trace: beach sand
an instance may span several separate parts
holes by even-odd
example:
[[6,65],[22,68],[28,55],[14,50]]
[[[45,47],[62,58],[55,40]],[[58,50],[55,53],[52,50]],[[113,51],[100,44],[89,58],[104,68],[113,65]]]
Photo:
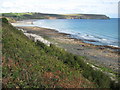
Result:
[[81,40],[76,39],[72,38],[69,37],[69,34],[61,33],[55,30],[46,28],[42,28],[34,26],[20,27],[22,26],[16,28],[27,30],[26,31],[29,33],[33,33],[41,36],[57,46],[65,49],[69,52],[77,55],[84,56],[88,59],[84,59],[88,62],[101,67],[101,66],[106,67],[116,72],[116,70],[117,72],[119,68],[118,65],[118,58],[119,58],[118,54],[118,50],[119,48],[112,47],[108,46],[101,46],[85,43]]

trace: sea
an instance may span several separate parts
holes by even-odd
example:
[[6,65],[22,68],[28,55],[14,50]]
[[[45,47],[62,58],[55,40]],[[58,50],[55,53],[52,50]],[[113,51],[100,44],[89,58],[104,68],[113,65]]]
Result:
[[116,18],[112,18],[110,19],[54,19],[50,20],[48,19],[44,19],[34,20],[32,27],[33,26],[35,26],[47,28],[54,29],[60,32],[70,34],[69,36],[73,38],[79,39],[84,41],[82,42],[98,45],[105,45],[110,46],[119,47],[118,42],[119,44],[118,39],[118,19]]

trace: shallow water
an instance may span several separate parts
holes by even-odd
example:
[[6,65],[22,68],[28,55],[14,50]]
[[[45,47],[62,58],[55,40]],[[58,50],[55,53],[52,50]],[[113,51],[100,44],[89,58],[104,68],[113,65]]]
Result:
[[47,20],[48,19],[38,20],[34,21],[32,26],[36,26],[48,28],[55,29],[59,31],[60,32],[71,34],[70,36],[74,38],[81,39],[85,41],[83,42],[90,43],[97,45],[105,45],[118,46],[118,19],[113,18],[111,19],[106,20],[90,19],[63,19]]

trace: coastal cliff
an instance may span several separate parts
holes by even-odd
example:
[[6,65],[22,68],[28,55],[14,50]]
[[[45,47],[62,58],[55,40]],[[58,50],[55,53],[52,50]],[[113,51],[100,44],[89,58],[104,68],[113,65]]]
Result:
[[32,13],[28,12],[26,13],[2,13],[3,18],[4,17],[11,18],[17,20],[32,19],[109,19],[109,17],[105,15],[95,14],[63,14],[65,15],[61,14],[52,14],[38,13]]
[[109,19],[109,17],[105,15],[95,14],[74,14],[72,15],[73,14],[67,16],[74,19]]

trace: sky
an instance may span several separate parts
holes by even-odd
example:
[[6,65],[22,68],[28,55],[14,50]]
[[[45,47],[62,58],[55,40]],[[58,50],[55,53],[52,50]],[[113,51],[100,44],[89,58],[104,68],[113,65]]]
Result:
[[118,4],[119,0],[0,0],[0,13],[16,12],[20,13],[18,12],[35,12],[46,13],[63,14],[104,14],[112,18],[118,17]]

